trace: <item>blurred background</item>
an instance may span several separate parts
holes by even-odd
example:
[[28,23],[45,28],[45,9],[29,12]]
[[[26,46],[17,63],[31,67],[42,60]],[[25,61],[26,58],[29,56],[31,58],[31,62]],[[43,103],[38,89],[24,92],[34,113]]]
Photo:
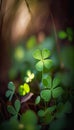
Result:
[[[58,52],[59,54],[57,55],[61,55],[61,51],[65,51],[63,53],[64,56],[66,52],[66,51],[70,51],[71,52],[67,52],[68,54],[65,55],[67,55],[66,60],[70,59],[71,58],[67,58],[70,53],[70,56],[73,50],[71,51],[71,47],[73,49],[73,39],[74,31],[73,33],[74,26],[73,11],[74,13],[73,5],[72,1],[62,0],[55,0],[57,1],[49,0],[31,0],[33,1],[27,0],[18,0],[9,1],[11,0],[4,1],[6,0],[0,0],[0,86],[4,89],[0,91],[2,91],[6,88],[8,80],[11,80],[8,78],[11,78],[16,79],[13,77],[18,77],[19,71],[23,71],[19,69],[18,69],[16,73],[16,67],[17,69],[18,62],[23,65],[25,67],[26,67],[25,62],[27,58],[28,60],[26,53],[30,52],[32,48],[37,46],[43,42],[45,41],[45,47],[47,43],[49,47],[50,46],[53,46],[48,48],[52,50],[55,48],[54,50]],[[66,36],[63,38],[58,37],[58,32],[59,32],[63,30],[64,34],[61,35],[66,35],[65,33],[68,33],[69,36]],[[56,45],[51,45],[53,44],[52,41],[48,40],[48,43],[44,40],[48,38],[47,37],[50,39],[52,38],[54,40],[55,44]],[[25,69],[21,67],[21,65],[19,66],[23,69]],[[54,51],[53,50],[53,55],[54,53]],[[56,60],[55,57],[54,60]],[[69,48],[70,46],[70,50]]]
[[74,77],[74,49],[73,43],[74,37],[74,11],[73,2],[70,0],[55,0],[57,1],[51,0],[4,0],[0,0],[0,97],[4,97],[7,86],[9,81],[14,81],[17,87],[19,83],[22,82],[26,72],[26,70],[30,69],[30,70],[34,71],[34,61],[32,55],[33,51],[37,48],[46,48],[50,50],[51,52],[51,60],[52,58],[54,64],[52,72],[57,75],[61,76],[63,86],[69,87],[70,85],[73,90],[74,81],[73,77]]

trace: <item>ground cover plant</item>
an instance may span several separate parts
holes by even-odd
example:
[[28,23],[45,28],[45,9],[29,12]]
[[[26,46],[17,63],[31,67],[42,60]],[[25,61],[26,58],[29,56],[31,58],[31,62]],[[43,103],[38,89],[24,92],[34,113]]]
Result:
[[[17,72],[21,73],[20,74],[20,80],[21,80],[17,85],[16,83],[11,81],[8,83],[8,87],[6,91],[5,95],[7,99],[7,105],[6,105],[9,117],[6,121],[1,122],[0,129],[7,130],[5,129],[24,130],[46,130],[44,129],[51,130],[63,130],[69,127],[70,128],[71,127],[72,117],[70,117],[72,113],[73,109],[73,100],[74,96],[73,79],[71,78],[73,75],[73,64],[71,60],[72,60],[73,53],[73,49],[71,46],[63,48],[61,52],[63,64],[64,64],[63,68],[60,67],[60,61],[58,57],[57,51],[55,51],[55,45],[54,41],[52,37],[47,37],[43,42],[43,43],[36,46],[36,43],[34,46],[33,44],[33,40],[35,44],[35,37],[31,37],[27,47],[27,49],[27,54],[25,48],[24,50],[22,46],[17,46],[17,47],[16,51],[14,48],[14,53],[13,60],[17,62],[10,68],[9,73],[9,78],[13,80],[18,75]],[[59,37],[61,38],[65,38],[63,31],[59,31]],[[49,42],[52,42],[52,46],[49,45]],[[25,52],[27,56],[25,59]],[[67,56],[71,58],[67,59]],[[1,115],[1,121],[2,119],[2,115]],[[29,47],[30,44],[31,50]],[[31,46],[31,42],[32,44],[33,46]],[[13,66],[17,66],[17,68],[15,67]],[[65,55],[65,57],[62,56]],[[20,55],[17,54],[22,54]],[[16,65],[19,64],[18,66]]]

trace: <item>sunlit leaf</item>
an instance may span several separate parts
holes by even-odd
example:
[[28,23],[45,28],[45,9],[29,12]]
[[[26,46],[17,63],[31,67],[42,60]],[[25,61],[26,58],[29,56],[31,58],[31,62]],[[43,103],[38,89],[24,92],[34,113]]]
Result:
[[33,57],[36,59],[41,60],[42,59],[42,55],[40,50],[38,49],[33,53]]
[[43,69],[43,63],[44,62],[40,61],[36,63],[36,68],[38,71],[42,71]]
[[32,72],[29,70],[27,72],[27,76],[25,78],[26,83],[31,82],[34,78],[34,73],[30,73]]
[[28,39],[27,44],[27,48],[30,49],[34,48],[36,44],[36,37],[34,36],[32,36]]
[[25,88],[23,89],[27,92],[25,93],[28,93],[30,92],[30,88],[28,84],[25,83],[23,87]]
[[46,59],[48,60],[44,60],[44,64],[45,68],[50,69],[52,66],[52,60],[50,59]]
[[30,86],[26,83],[23,84],[25,85],[20,85],[18,90],[19,94],[24,96],[25,95],[30,92]]
[[63,39],[67,38],[67,33],[65,31],[61,31],[58,33],[58,37],[61,39]]
[[42,58],[44,59],[49,57],[50,55],[50,51],[47,49],[43,49],[42,52]]
[[15,49],[14,56],[15,60],[20,62],[24,60],[25,55],[25,51],[24,51],[23,47],[19,46]]

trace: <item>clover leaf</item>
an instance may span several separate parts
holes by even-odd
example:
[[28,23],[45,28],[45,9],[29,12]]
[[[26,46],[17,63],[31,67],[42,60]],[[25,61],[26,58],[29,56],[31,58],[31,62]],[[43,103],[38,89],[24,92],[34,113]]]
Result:
[[27,72],[27,76],[25,78],[26,83],[27,83],[31,82],[34,78],[34,73],[30,73],[32,72],[29,70]]
[[52,90],[52,94],[53,98],[57,98],[62,95],[64,91],[62,87],[58,87]]
[[8,105],[7,108],[8,112],[13,115],[13,118],[17,118],[18,117],[18,113],[20,109],[21,105],[20,106],[20,101],[18,100],[16,100],[14,104],[14,108],[12,105]]
[[5,96],[6,94],[7,99],[8,97],[10,102],[11,101],[13,96],[15,92],[15,86],[13,82],[9,82],[8,87],[9,90],[7,90]]
[[42,79],[44,80],[42,81],[45,88],[51,88],[52,84],[52,80],[51,76],[48,76]]
[[36,65],[36,69],[39,71],[43,71],[44,66],[47,70],[48,69],[51,68],[52,64],[52,60],[51,59],[47,59],[50,55],[50,51],[47,49],[40,50],[38,49],[34,52],[33,57],[38,60],[39,60]]
[[62,87],[59,86],[61,82],[60,78],[56,77],[53,79],[52,88],[52,94],[53,98],[57,98],[62,95],[64,91]]
[[23,96],[30,92],[30,86],[26,83],[23,84],[25,85],[20,85],[18,90],[20,95]]
[[61,30],[58,34],[58,36],[60,39],[64,39],[67,38],[67,33],[66,32]]
[[51,90],[48,90],[44,89],[46,90],[42,90],[40,94],[41,98],[46,102],[49,102],[51,98]]
[[40,103],[40,98],[41,100],[40,96],[37,96],[36,101],[35,99],[35,103],[36,105]]
[[60,78],[56,77],[53,79],[53,82],[51,76],[48,76],[42,79],[44,80],[42,81],[45,89],[41,91],[40,96],[41,94],[41,97],[44,101],[49,102],[51,98],[51,94],[53,98],[57,98],[63,94],[64,92],[63,88],[60,86],[61,81]]
[[64,117],[66,113],[67,114],[68,112],[68,114],[72,112],[72,103],[71,105],[70,101],[65,101],[67,102],[63,103],[62,102],[58,104],[57,109],[56,117],[59,118]]

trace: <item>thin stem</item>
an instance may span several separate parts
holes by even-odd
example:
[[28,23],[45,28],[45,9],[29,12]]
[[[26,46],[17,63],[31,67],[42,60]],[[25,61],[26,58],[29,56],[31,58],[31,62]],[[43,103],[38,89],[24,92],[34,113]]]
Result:
[[31,12],[29,4],[27,1],[28,0],[25,0],[27,8],[28,8],[30,15],[31,13]]
[[52,22],[54,34],[56,43],[57,51],[59,56],[60,64],[61,69],[63,65],[62,62],[60,54],[60,45],[58,43],[58,39],[57,35],[56,26],[54,22],[54,19],[52,14],[50,10],[50,14]]

